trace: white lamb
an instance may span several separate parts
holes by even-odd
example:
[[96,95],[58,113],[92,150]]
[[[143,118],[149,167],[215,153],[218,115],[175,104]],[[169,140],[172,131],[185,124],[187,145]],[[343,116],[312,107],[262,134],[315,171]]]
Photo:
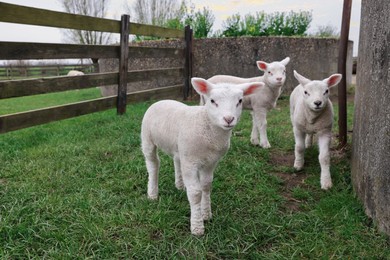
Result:
[[149,176],[148,181],[148,198],[157,200],[158,194],[158,182],[159,160],[157,147],[174,158],[175,180],[175,186],[179,189],[186,189],[188,199],[190,204],[191,215],[190,222],[192,235],[204,235],[204,221],[212,218],[210,199],[211,185],[213,178],[213,173],[219,161],[229,149],[232,130],[239,120],[242,110],[242,102],[243,96],[253,93],[259,88],[263,86],[263,83],[253,83],[241,84],[234,88],[226,84],[214,85],[202,78],[192,78],[192,85],[199,94],[207,96],[208,100],[205,106],[189,106],[173,100],[163,100],[152,105],[146,112],[143,119],[141,133],[142,147]]
[[330,172],[330,157],[329,150],[331,141],[333,120],[333,109],[332,104],[329,98],[329,89],[339,83],[342,77],[342,74],[334,74],[323,80],[310,80],[302,76],[294,70],[294,75],[300,84],[293,91],[290,97],[290,112],[293,128],[295,140],[295,156],[294,169],[301,170],[304,164],[304,149],[312,145],[313,134],[318,134],[319,154],[319,160],[321,168],[321,176],[320,178],[321,188],[326,190],[332,187],[332,182]]
[[67,74],[67,76],[76,76],[83,75],[85,74],[81,71],[74,70],[70,70]]
[[[208,80],[213,83],[227,82],[237,84],[251,82],[261,82],[265,83],[265,87],[262,88],[253,95],[248,96],[244,98],[244,109],[252,110],[252,116],[253,122],[251,136],[251,143],[255,145],[259,145],[264,148],[270,148],[271,146],[268,140],[266,128],[267,128],[267,122],[266,118],[268,111],[276,107],[276,103],[281,93],[286,77],[286,69],[285,67],[289,62],[291,58],[287,57],[279,62],[267,63],[263,61],[257,61],[257,65],[260,70],[264,71],[264,75],[262,76],[250,78],[243,78],[226,75],[217,75],[210,78]],[[205,98],[201,96],[201,104],[204,103]],[[260,140],[258,139],[260,134]]]

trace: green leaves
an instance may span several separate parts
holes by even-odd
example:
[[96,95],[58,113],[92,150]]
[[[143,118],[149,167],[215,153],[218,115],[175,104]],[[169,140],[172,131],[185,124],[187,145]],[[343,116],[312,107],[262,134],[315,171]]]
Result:
[[227,37],[236,36],[302,36],[306,34],[312,20],[312,16],[311,12],[305,11],[296,12],[292,11],[288,13],[284,12],[277,12],[270,14],[263,12],[258,12],[254,15],[248,14],[243,17],[239,14],[236,14],[228,18],[223,24],[224,29],[221,35]]

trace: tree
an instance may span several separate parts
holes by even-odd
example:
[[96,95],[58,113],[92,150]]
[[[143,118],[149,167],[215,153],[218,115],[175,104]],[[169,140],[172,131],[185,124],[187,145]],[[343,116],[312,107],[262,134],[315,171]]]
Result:
[[238,14],[228,17],[226,21],[223,22],[223,29],[221,36],[262,36],[282,35],[286,36],[301,35],[305,35],[308,28],[312,20],[312,13],[303,11],[299,12],[290,11],[290,13],[282,12],[278,12],[271,14],[267,14],[263,12],[257,12],[256,15],[248,14],[243,18]]
[[181,16],[183,11],[182,9],[184,1],[180,4],[177,0],[136,0],[132,6],[126,5],[127,12],[130,13],[131,20],[138,23],[154,25],[160,26],[164,26],[169,20],[175,19]]
[[[106,14],[110,0],[58,0],[61,2],[62,6],[66,12],[70,13],[96,17],[101,18],[105,18]],[[65,40],[66,42],[73,43],[93,45],[100,45],[109,44],[111,41],[111,34],[102,32],[91,31],[77,30],[64,30]],[[93,58],[92,61],[94,64],[98,64],[98,59]]]
[[[129,13],[131,13],[131,20],[138,23],[155,25],[175,29],[184,29],[185,25],[190,25],[194,32],[194,38],[203,38],[208,36],[211,31],[215,18],[210,9],[204,8],[195,12],[195,6],[190,3],[189,4],[184,0],[180,2],[177,0],[136,0],[131,6],[127,5],[126,8]],[[137,39],[156,39],[156,37],[137,37]]]
[[198,10],[197,12],[194,12],[194,7],[191,7],[191,12],[186,14],[186,17],[184,23],[186,25],[190,25],[194,32],[194,37],[197,38],[204,38],[208,37],[215,20],[215,17],[210,9],[204,7],[202,11]]

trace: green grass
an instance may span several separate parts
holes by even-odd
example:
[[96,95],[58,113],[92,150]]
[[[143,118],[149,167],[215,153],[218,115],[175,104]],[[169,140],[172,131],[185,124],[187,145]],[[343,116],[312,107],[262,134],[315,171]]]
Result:
[[91,88],[89,89],[83,89],[79,90],[37,95],[32,96],[28,96],[17,98],[13,98],[0,100],[0,115],[8,114],[30,110],[59,105],[91,99],[98,98],[100,97],[100,93],[99,89],[95,88]]
[[[279,102],[279,110],[273,110],[268,117],[269,137],[272,148],[267,150],[252,146],[249,141],[251,122],[249,111],[245,111],[233,135],[231,148],[217,168],[213,184],[212,199],[213,219],[206,223],[205,235],[199,238],[191,235],[189,229],[189,206],[185,192],[176,190],[174,185],[173,164],[169,157],[161,154],[160,195],[158,202],[149,201],[146,197],[147,175],[140,147],[140,126],[143,114],[151,103],[143,103],[129,106],[125,116],[117,116],[115,110],[97,113],[0,135],[0,259],[34,258],[65,259],[118,259],[122,258],[161,259],[183,258],[202,259],[384,259],[390,259],[389,239],[377,232],[375,226],[365,215],[361,205],[355,198],[351,185],[349,158],[349,148],[343,156],[333,151],[331,170],[334,186],[330,191],[320,190],[318,152],[316,147],[307,150],[304,171],[295,173],[292,166],[294,144],[288,109],[288,100],[284,99]],[[8,113],[42,106],[38,103],[55,105],[59,102],[77,101],[84,92],[75,90],[66,97],[55,94],[29,97],[29,105],[16,99],[0,101],[1,113],[6,108]],[[94,89],[87,95],[92,98],[98,94]],[[349,111],[350,117],[354,107],[350,104]]]

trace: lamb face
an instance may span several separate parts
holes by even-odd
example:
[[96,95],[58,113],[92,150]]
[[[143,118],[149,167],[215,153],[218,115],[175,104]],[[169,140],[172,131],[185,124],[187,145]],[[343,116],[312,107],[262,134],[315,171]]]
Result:
[[216,125],[226,130],[231,130],[238,122],[242,111],[242,107],[243,91],[232,88],[221,87],[221,88],[212,89],[205,105],[206,105],[209,118],[211,123]]
[[286,70],[285,66],[289,63],[290,59],[289,57],[288,57],[283,60],[279,62],[278,61],[270,63],[267,63],[263,61],[257,61],[257,65],[260,70],[264,71],[264,82],[270,87],[280,87],[284,85],[286,78]]
[[236,85],[226,83],[212,84],[206,81],[200,79],[196,79],[191,82],[195,86],[200,84],[202,88],[195,89],[205,96],[206,105],[206,109],[210,123],[225,130],[231,130],[239,121],[242,111],[242,102],[244,95],[248,95],[254,92],[254,90],[261,87],[265,84],[261,82],[251,83],[247,83]]
[[341,79],[341,74],[334,74],[327,78],[323,80],[314,80],[312,81],[306,78],[294,71],[294,75],[304,89],[303,94],[303,98],[306,105],[310,110],[317,112],[321,111],[327,106],[329,97],[329,89],[339,83]]
[[329,95],[329,90],[327,84],[321,81],[313,81],[308,84],[303,86],[304,88],[303,98],[306,105],[308,107],[313,111],[317,112],[321,111],[325,108],[328,103]]

